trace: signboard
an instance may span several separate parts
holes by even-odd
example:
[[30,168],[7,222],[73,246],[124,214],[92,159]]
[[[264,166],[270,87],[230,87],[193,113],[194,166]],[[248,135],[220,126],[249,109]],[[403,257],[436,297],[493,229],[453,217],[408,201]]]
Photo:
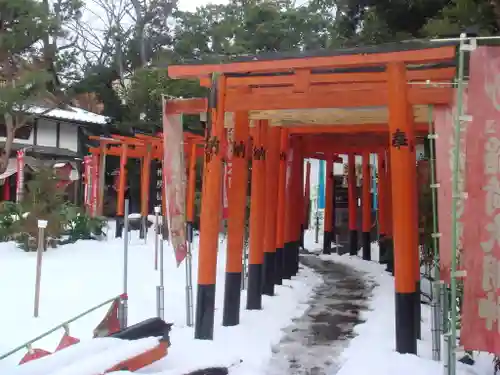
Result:
[[463,224],[467,229],[463,234],[464,250],[462,255],[463,267],[467,272],[464,282],[464,294],[462,310],[462,319],[460,340],[466,350],[478,350],[500,355],[500,169],[500,98],[498,89],[500,81],[500,47],[479,47],[471,53],[470,66],[469,97],[470,104],[468,114],[472,116],[472,122],[467,133],[467,178],[465,182],[468,195],[463,212]]
[[158,206],[162,208],[162,163],[157,160],[151,160],[150,187],[149,212],[154,212],[154,207]]
[[[436,107],[434,112],[435,132],[439,135],[436,141],[436,177],[440,184],[437,190],[438,194],[438,213],[451,213],[453,200],[452,195],[453,155],[455,142],[454,135],[454,118],[456,114],[456,104],[451,107]],[[466,136],[467,138],[467,146],[469,142],[467,129],[468,123],[463,121],[459,140],[460,144],[460,158],[458,174],[459,184],[459,197],[457,201],[458,239],[458,250],[463,249],[463,221],[464,217],[463,213],[466,202],[463,195],[465,186],[465,168]],[[451,256],[452,252],[451,245],[452,225],[451,216],[448,214],[440,214],[438,217],[439,230],[441,234],[440,239],[440,273],[441,279],[448,283],[450,282]],[[463,102],[465,114],[467,111],[467,95],[464,94]]]

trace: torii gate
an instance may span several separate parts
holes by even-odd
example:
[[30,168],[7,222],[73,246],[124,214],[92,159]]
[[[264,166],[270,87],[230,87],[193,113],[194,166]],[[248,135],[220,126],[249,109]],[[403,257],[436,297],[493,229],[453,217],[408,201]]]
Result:
[[[127,173],[126,167],[128,159],[140,159],[142,164],[140,188],[141,216],[142,220],[141,231],[141,239],[145,236],[148,211],[150,197],[151,163],[154,159],[161,162],[163,158],[163,133],[153,135],[137,134],[133,137],[114,135],[107,137],[90,136],[90,140],[99,141],[99,146],[90,148],[89,151],[93,158],[93,167],[94,171],[91,183],[99,186],[99,189],[86,189],[96,192],[92,198],[87,200],[90,204],[92,212],[96,214],[102,214],[103,206],[104,182],[104,174],[106,162],[106,156],[116,156],[120,158],[119,178],[117,189],[117,208],[116,212],[117,224],[116,234],[119,238],[122,234],[123,226],[124,207]],[[204,145],[204,137],[195,134],[184,132],[184,153],[187,166],[191,161],[196,162],[196,158],[203,156],[203,149],[198,146]],[[162,214],[166,212],[166,200],[161,198]],[[165,197],[165,185],[161,183],[161,196]]]

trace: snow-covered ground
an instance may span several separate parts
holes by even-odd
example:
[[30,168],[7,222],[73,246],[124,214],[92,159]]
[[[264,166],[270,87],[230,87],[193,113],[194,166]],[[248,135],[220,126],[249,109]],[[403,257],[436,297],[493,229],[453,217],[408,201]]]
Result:
[[[394,374],[417,375],[443,375],[443,363],[432,361],[431,330],[431,314],[430,307],[422,304],[422,339],[418,343],[418,357],[413,355],[402,355],[395,352],[395,329],[394,278],[384,270],[385,266],[378,264],[379,250],[378,245],[372,244],[372,262],[363,261],[360,257],[351,257],[347,255],[339,256],[335,254],[329,255],[321,255],[322,258],[348,265],[366,273],[366,278],[375,282],[376,286],[373,291],[369,311],[361,312],[361,316],[366,322],[355,327],[354,330],[357,335],[342,354],[342,365],[339,372],[331,375],[353,375],[362,374],[381,375]],[[474,367],[458,364],[457,375],[494,375],[491,355],[485,353],[475,354],[476,365]],[[315,244],[313,234],[309,233],[305,239],[305,247],[313,251],[319,251],[322,243],[322,238],[319,239],[319,244]],[[359,255],[363,254],[360,249]]]
[[[22,252],[11,243],[0,244],[0,325],[0,355],[71,317],[97,304],[122,292],[122,239],[111,239],[103,242],[85,241],[48,251],[44,255],[40,317],[32,318],[35,274],[35,254]],[[214,341],[197,341],[193,339],[193,329],[185,325],[184,267],[176,268],[171,248],[165,247],[165,303],[166,319],[174,324],[171,335],[172,345],[166,358],[150,366],[144,373],[160,375],[180,375],[200,368],[212,366],[231,366],[230,375],[265,375],[274,345],[278,344],[282,336],[282,329],[290,324],[293,318],[301,315],[305,311],[313,289],[322,279],[306,268],[299,276],[284,286],[277,287],[277,297],[264,297],[264,311],[248,311],[244,309],[245,294],[243,292],[241,325],[229,328],[221,326],[225,256],[225,243],[221,240],[218,264],[218,282],[216,302],[216,324]],[[424,305],[422,333],[424,340],[419,342],[419,357],[394,353],[394,294],[393,279],[376,262],[365,262],[355,257],[330,255],[328,259],[351,266],[365,273],[365,277],[376,283],[369,305],[371,310],[360,313],[366,322],[354,328],[357,335],[343,352],[340,359],[341,366],[336,375],[380,374],[443,375],[442,364],[431,360],[429,309]],[[153,232],[146,243],[133,234],[129,249],[129,325],[156,315],[155,288],[159,281],[159,273],[154,270]],[[92,331],[108,309],[105,307],[70,325],[71,334],[85,342],[91,339]],[[459,366],[459,375],[493,375],[493,368],[490,355],[476,356],[477,366]],[[53,351],[63,333],[61,330],[36,343],[33,347]],[[0,362],[0,373],[8,375],[24,353],[20,352]],[[310,250],[318,249],[311,231],[306,237],[306,247]],[[373,259],[378,259],[378,247],[373,248]],[[194,264],[195,270],[197,265],[195,250]],[[193,280],[196,286],[196,271]]]
[[[0,243],[0,355],[99,303],[122,293],[123,240],[119,239],[110,239],[102,242],[84,241],[46,251],[43,260],[40,317],[35,319],[33,313],[36,255],[17,249],[14,243]],[[243,291],[241,322],[240,326],[228,328],[221,326],[225,259],[225,243],[222,239],[219,248],[214,342],[193,340],[193,329],[185,325],[185,267],[176,268],[174,256],[171,247],[165,246],[165,319],[174,324],[171,334],[172,345],[166,358],[148,369],[149,373],[159,372],[163,375],[178,375],[204,367],[233,365],[234,374],[258,374],[264,372],[267,362],[272,354],[271,347],[279,342],[282,329],[291,323],[291,319],[301,315],[307,308],[307,302],[314,287],[322,279],[308,269],[304,269],[298,277],[277,288],[277,297],[263,297],[263,311],[247,311],[243,308],[247,297]],[[129,249],[129,325],[156,315],[156,287],[159,283],[159,272],[154,270],[154,235],[150,230],[147,244],[138,238],[137,232],[132,234]],[[106,313],[107,306],[69,325],[70,333],[83,341],[91,339],[93,330]],[[33,347],[53,351],[63,334],[62,329],[33,345]],[[7,374],[12,366],[16,366],[25,352],[20,352],[0,361],[0,373]],[[197,259],[195,250],[193,280],[195,286]]]

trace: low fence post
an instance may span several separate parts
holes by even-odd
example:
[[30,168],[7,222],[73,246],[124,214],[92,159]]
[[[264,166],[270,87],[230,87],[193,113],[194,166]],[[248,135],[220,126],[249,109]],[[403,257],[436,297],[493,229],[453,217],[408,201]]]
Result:
[[124,216],[123,239],[124,243],[123,254],[123,292],[120,297],[119,312],[119,318],[121,330],[122,329],[126,328],[128,324],[128,257],[129,235],[129,201],[127,198],[124,203]]
[[34,316],[35,318],[39,316],[40,290],[41,284],[41,275],[42,267],[43,253],[45,249],[45,229],[48,223],[46,220],[38,220],[38,244],[37,248],[36,269],[35,293],[34,300]]

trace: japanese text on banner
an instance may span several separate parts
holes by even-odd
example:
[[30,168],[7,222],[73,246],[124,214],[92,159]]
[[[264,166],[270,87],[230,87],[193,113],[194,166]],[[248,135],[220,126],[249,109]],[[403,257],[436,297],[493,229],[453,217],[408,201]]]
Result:
[[171,243],[174,249],[177,265],[180,265],[187,255],[187,240],[186,229],[185,206],[185,177],[183,135],[182,120],[180,116],[168,116],[166,113],[166,106],[168,106],[168,101],[163,100],[163,107],[164,160],[163,169],[163,176],[165,185],[167,209],[166,215],[168,219]]
[[484,131],[486,141],[484,147],[484,172],[486,179],[486,185],[482,188],[485,192],[485,205],[484,209],[489,222],[486,226],[486,231],[487,237],[480,244],[482,252],[482,288],[487,297],[480,298],[478,305],[479,316],[484,319],[485,326],[488,331],[493,330],[493,324],[497,322],[497,330],[500,334],[500,325],[498,321],[500,313],[500,297],[497,297],[497,290],[500,286],[500,263],[493,253],[494,246],[500,246],[500,179],[500,140],[496,135],[495,129],[496,125],[495,121],[487,119]]
[[[438,192],[438,212],[451,212],[453,200],[452,188],[453,170],[453,154],[455,146],[454,126],[457,109],[455,102],[452,107],[440,107],[435,109],[434,116],[436,133],[440,135],[436,140],[436,170],[437,180],[441,183]],[[460,253],[463,248],[463,216],[465,204],[464,197],[466,178],[466,166],[465,162],[468,128],[468,123],[462,121],[459,142],[460,149],[459,162],[459,168],[457,172],[458,184],[457,215],[457,249]],[[450,275],[452,254],[451,241],[452,229],[449,215],[439,215],[439,229],[441,233],[440,242],[440,273],[441,279],[448,283],[450,282]],[[468,96],[465,92],[462,98],[464,109],[467,108]]]
[[[461,322],[460,341],[466,350],[477,350],[500,354],[500,299],[498,290],[500,286],[500,134],[499,124],[500,111],[495,102],[495,95],[492,95],[491,85],[500,74],[500,47],[480,47],[470,53],[470,77],[468,87],[468,109],[466,113],[472,117],[472,122],[467,129],[467,144],[466,157],[459,162],[466,164],[466,185],[467,197],[463,202],[463,207],[458,207],[459,213],[463,213],[461,220],[463,225],[460,229],[463,236],[463,249],[460,255],[460,263],[466,273],[463,283],[463,294],[461,310]],[[459,184],[464,182],[459,180]]]

